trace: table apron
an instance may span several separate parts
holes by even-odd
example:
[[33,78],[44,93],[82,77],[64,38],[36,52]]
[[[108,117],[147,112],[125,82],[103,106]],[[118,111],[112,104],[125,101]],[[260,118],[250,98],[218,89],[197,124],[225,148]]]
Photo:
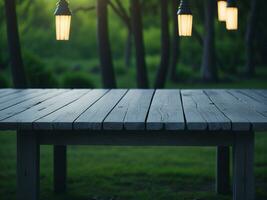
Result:
[[34,131],[38,136],[39,144],[44,145],[99,145],[122,146],[232,146],[234,143],[236,134],[250,134],[250,132],[234,132],[230,131],[224,132],[218,132],[202,131],[198,132],[180,131],[154,131],[156,132],[148,131]]

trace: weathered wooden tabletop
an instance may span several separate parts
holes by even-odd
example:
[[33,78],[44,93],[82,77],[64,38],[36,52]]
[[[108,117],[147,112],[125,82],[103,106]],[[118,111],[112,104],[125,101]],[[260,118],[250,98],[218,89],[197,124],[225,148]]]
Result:
[[111,90],[101,89],[28,89],[24,90],[16,89],[0,89],[0,130],[7,130],[30,129],[39,130],[126,130],[204,130],[219,131],[223,130],[244,131],[262,131],[267,130],[267,90],[242,90],[236,89],[228,90],[224,89],[218,90],[169,90],[113,89]]

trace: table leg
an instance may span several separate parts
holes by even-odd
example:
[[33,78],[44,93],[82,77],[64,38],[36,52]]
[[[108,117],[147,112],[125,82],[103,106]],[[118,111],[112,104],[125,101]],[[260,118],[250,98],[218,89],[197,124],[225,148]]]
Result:
[[54,148],[54,192],[57,193],[61,193],[65,192],[66,188],[66,183],[67,165],[67,155],[66,157],[67,151],[67,147],[63,145],[55,145]]
[[254,200],[255,196],[254,175],[253,164],[254,166],[254,134],[252,133],[238,133],[240,134],[236,134],[236,137],[235,142],[233,148],[233,199],[236,200]]
[[17,134],[17,200],[39,200],[39,162],[40,150],[40,146],[38,142],[38,138],[36,133],[32,131],[18,131]]
[[228,146],[218,146],[217,149],[217,162],[216,181],[216,192],[219,194],[229,194],[230,192],[230,147]]

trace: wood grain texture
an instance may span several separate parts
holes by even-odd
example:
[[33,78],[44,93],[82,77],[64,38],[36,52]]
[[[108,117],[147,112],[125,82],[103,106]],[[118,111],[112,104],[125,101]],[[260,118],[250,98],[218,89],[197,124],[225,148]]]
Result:
[[53,130],[51,129],[60,130],[67,130],[72,129],[73,125],[73,123],[82,113],[92,105],[105,94],[109,91],[108,90],[100,89],[96,89],[98,90],[93,90],[83,96],[77,100],[54,112],[38,120],[33,123],[34,129]]
[[254,99],[255,100],[267,105],[267,97],[264,96],[258,93],[254,90],[240,90],[240,92]]
[[226,117],[230,119],[232,124],[232,129],[236,131],[247,131],[251,129],[255,131],[259,131],[266,130],[267,128],[267,118],[262,115],[249,107],[244,103],[240,101],[235,97],[227,92],[227,90],[205,90],[205,92],[209,97],[213,103],[217,106],[220,111],[224,113]]
[[253,98],[249,95],[247,95],[241,91],[239,90],[228,90],[228,92],[238,99],[240,101],[244,103],[249,107],[256,111],[257,112],[261,114],[265,117],[267,117],[267,104],[265,104],[260,101],[258,101]]
[[71,90],[62,94],[49,99],[49,100],[45,101],[26,110],[22,113],[19,113],[13,116],[1,121],[1,123],[5,124],[7,126],[15,126],[19,128],[17,129],[32,129],[32,126],[33,122],[49,114],[54,112],[63,107],[75,101],[81,97],[82,96],[89,92],[89,90],[85,90],[83,89],[81,90]]
[[0,94],[0,98],[5,97],[12,94],[17,93],[15,92],[19,92],[22,90],[20,89],[1,89]]
[[0,95],[7,94],[7,96],[2,96],[2,103],[0,103],[0,129],[3,130],[9,129],[13,130],[24,129],[49,130],[70,130],[74,129],[79,130],[146,130],[184,130],[186,129],[196,131],[206,130],[213,131],[225,131],[229,130],[238,131],[262,131],[267,130],[267,105],[266,90],[239,90],[235,89],[229,90],[222,89],[218,90],[148,90],[135,89],[127,90],[123,89],[113,90],[95,89],[97,90],[39,89],[0,89]]
[[267,89],[258,89],[254,90],[255,92],[262,96],[267,98]]
[[202,90],[184,90],[181,92],[183,105],[185,115],[187,128],[190,130],[203,130],[207,129],[212,130],[230,130],[231,128],[231,123],[230,121],[214,104]]
[[106,117],[112,110],[125,94],[128,91],[124,89],[112,89],[87,110],[81,115],[76,119],[73,125],[75,130],[76,129],[80,129],[79,130],[83,129],[92,130],[98,130],[102,129],[102,124]]
[[169,130],[181,130],[185,128],[185,124],[182,105],[181,100],[180,91],[178,90],[156,90],[151,105],[148,116],[146,125],[148,130],[160,130],[164,129]]
[[0,104],[3,103],[7,102],[14,99],[19,98],[25,95],[36,92],[37,91],[39,90],[34,89],[32,90],[21,90],[17,92],[15,92],[11,94],[4,96],[0,98]]
[[6,101],[2,103],[0,103],[0,110],[3,110],[10,107],[25,101],[42,95],[43,94],[53,91],[51,90],[44,89],[42,90],[37,90],[34,92],[31,91],[33,90],[27,90],[27,93],[23,95],[19,95],[23,92],[17,93],[15,94],[19,94],[17,98],[13,98],[8,101]]
[[127,92],[127,93],[107,117],[104,122],[103,124],[103,128],[107,130],[121,130],[124,128],[127,130],[144,130],[145,128],[145,122],[151,101],[154,91],[155,90],[144,90],[132,89]]
[[23,102],[11,107],[4,110],[0,111],[0,128],[3,125],[1,121],[16,114],[20,113],[32,107],[41,103],[46,100],[51,98],[57,95],[59,95],[65,91],[63,90],[55,90],[57,91],[50,92],[46,94],[42,95],[41,95],[37,98],[31,99],[27,101]]

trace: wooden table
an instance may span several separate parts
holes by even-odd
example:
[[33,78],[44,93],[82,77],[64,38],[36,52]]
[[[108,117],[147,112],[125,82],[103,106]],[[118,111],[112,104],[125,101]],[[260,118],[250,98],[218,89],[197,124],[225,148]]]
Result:
[[56,191],[64,191],[66,179],[66,145],[138,145],[143,146],[147,145],[158,146],[217,146],[217,177],[216,186],[218,193],[225,193],[229,184],[229,147],[233,146],[233,200],[254,200],[254,192],[253,158],[254,150],[254,131],[267,131],[267,90],[145,90],[133,89],[129,90],[123,89],[113,90],[99,89],[77,89],[73,90],[65,89],[29,89],[25,90],[3,89],[0,92],[0,130],[17,130],[17,169],[18,199],[29,200],[38,199],[39,191],[39,149],[41,144],[48,144],[55,145],[54,152],[54,182]]

